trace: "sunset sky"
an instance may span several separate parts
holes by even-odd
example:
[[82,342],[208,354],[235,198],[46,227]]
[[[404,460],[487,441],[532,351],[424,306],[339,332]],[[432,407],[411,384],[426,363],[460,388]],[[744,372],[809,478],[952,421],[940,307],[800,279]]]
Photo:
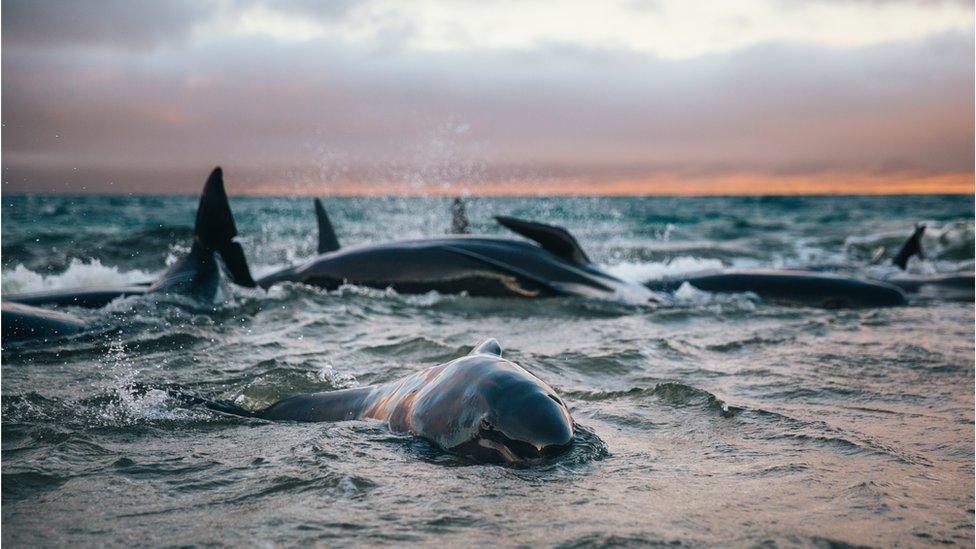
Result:
[[2,4],[2,159],[4,192],[197,192],[212,165],[222,165],[233,194],[519,193],[712,194],[833,192],[972,192],[974,153],[974,17],[972,1],[945,0],[623,0],[616,2],[449,1],[373,1],[251,0],[138,2],[127,0],[4,0]]

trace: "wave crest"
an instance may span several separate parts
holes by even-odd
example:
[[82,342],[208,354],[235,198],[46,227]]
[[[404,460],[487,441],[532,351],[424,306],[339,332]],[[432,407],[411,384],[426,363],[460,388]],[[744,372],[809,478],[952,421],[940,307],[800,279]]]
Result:
[[71,260],[67,269],[63,273],[46,275],[32,271],[22,264],[2,272],[0,283],[3,293],[14,293],[44,291],[66,288],[110,286],[123,286],[141,283],[153,279],[151,274],[141,270],[120,270],[119,268],[103,265],[99,259],[92,259],[87,262],[76,258]]

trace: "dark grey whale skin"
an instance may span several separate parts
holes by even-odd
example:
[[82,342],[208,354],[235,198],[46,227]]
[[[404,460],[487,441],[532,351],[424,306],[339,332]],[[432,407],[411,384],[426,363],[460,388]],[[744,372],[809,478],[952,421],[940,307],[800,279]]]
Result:
[[0,305],[0,312],[2,323],[2,340],[4,344],[14,341],[55,338],[74,334],[80,332],[86,328],[86,323],[76,316],[22,304],[3,301]]
[[345,283],[377,288],[391,288],[402,293],[425,293],[431,291],[450,294],[465,292],[472,296],[533,298],[563,296],[612,297],[623,291],[653,302],[658,297],[639,285],[625,282],[591,265],[570,262],[532,243],[500,238],[458,235],[436,238],[351,247],[316,256],[302,265],[285,269],[258,279],[258,285],[265,288],[284,281],[299,282],[332,290]]
[[149,288],[149,284],[124,287],[95,287],[33,292],[5,296],[5,301],[34,306],[54,306],[58,307],[69,306],[98,309],[118,298],[145,294]]
[[702,291],[735,293],[751,292],[768,301],[797,305],[828,308],[884,307],[905,305],[907,301],[903,291],[893,285],[877,281],[869,281],[843,276],[813,272],[778,270],[734,270],[688,274],[681,277],[645,282],[650,289],[658,291],[674,291],[686,282]]
[[574,435],[574,422],[566,405],[550,386],[518,365],[501,357],[501,350],[495,339],[488,339],[477,346],[467,355],[444,364],[428,368],[392,382],[372,386],[298,395],[280,401],[262,410],[247,411],[230,402],[192,399],[212,409],[231,414],[264,419],[309,422],[329,422],[368,419],[385,421],[392,432],[409,433],[426,439],[443,449],[482,462],[518,463],[538,460],[561,452],[569,446]]
[[883,280],[888,283],[897,286],[907,293],[920,295],[926,297],[957,301],[976,301],[976,275],[971,272],[955,272],[926,275],[902,274],[895,274]]

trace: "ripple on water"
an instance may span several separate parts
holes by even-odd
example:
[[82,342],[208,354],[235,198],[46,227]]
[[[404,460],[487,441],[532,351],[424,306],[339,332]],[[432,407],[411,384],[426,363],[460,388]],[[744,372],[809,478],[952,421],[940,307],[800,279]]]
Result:
[[[898,309],[850,311],[778,306],[744,295],[702,294],[686,288],[669,305],[654,307],[582,299],[510,300],[428,294],[416,296],[350,286],[331,292],[295,283],[263,291],[222,286],[212,307],[177,299],[134,298],[115,301],[101,311],[68,310],[91,322],[95,330],[45,345],[3,345],[3,540],[12,546],[172,544],[309,545],[555,545],[796,546],[837,547],[947,542],[972,546],[973,305],[926,299]],[[964,197],[667,198],[471,198],[470,218],[477,230],[503,234],[489,216],[497,212],[567,225],[595,261],[641,272],[715,263],[758,268],[824,261],[861,264],[878,243],[894,246],[916,219],[931,219],[926,246],[938,260],[917,263],[942,271],[972,268],[972,200]],[[455,358],[484,336],[497,337],[509,356],[558,389],[579,425],[573,446],[559,457],[525,468],[473,464],[414,436],[392,433],[379,421],[308,424],[238,418],[187,405],[168,390],[246,398],[256,407],[293,393],[385,381]],[[111,283],[162,270],[166,254],[185,249],[196,201],[190,197],[3,197],[4,287],[25,276],[46,287],[92,273]],[[243,244],[256,271],[300,260],[314,251],[314,217],[306,198],[232,197]],[[441,234],[448,202],[440,199],[331,198],[330,209],[344,245],[387,240],[392,233],[414,236]],[[156,253],[125,257],[118,253],[142,240]],[[172,219],[186,220],[174,234]]]

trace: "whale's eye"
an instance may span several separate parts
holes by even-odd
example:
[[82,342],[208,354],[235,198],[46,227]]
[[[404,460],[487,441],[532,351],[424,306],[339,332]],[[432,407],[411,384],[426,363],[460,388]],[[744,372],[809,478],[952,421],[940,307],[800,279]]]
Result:
[[486,418],[482,418],[481,421],[481,428],[485,430],[489,430],[489,431],[494,429],[494,426],[490,419]]

